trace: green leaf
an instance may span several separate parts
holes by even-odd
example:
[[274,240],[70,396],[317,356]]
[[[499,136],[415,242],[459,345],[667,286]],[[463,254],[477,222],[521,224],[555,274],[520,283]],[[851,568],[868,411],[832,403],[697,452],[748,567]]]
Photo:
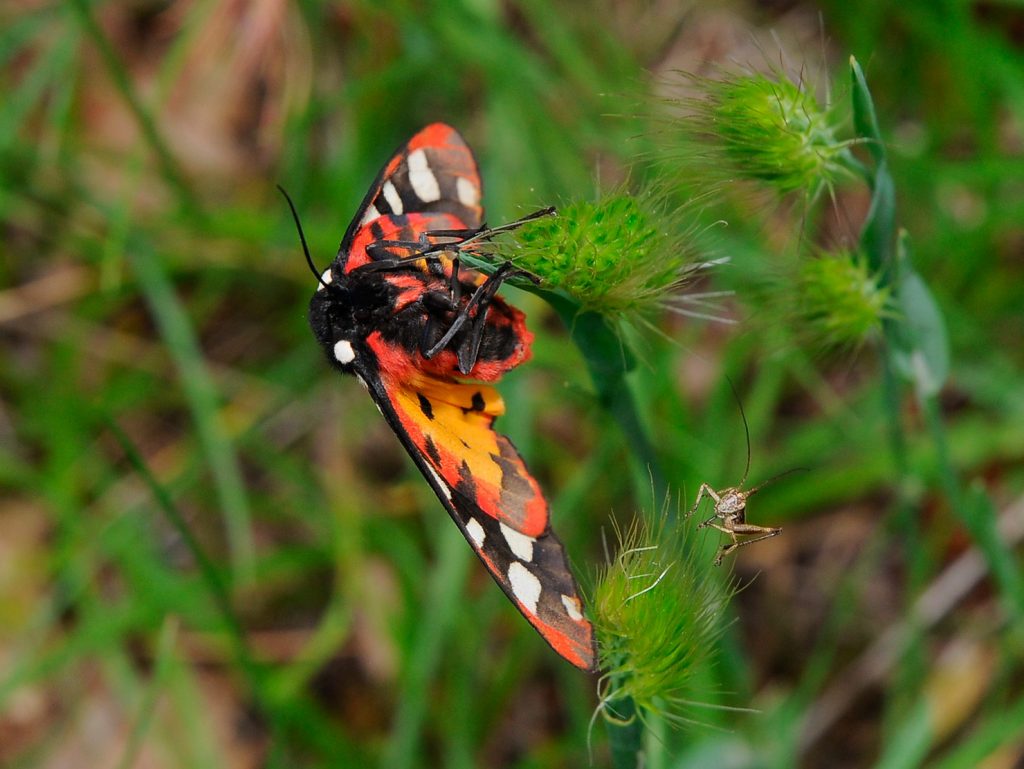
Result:
[[895,237],[895,197],[894,184],[886,163],[883,159],[875,170],[872,182],[873,194],[870,208],[861,232],[860,239],[861,247],[868,260],[870,271],[880,273],[882,285],[887,285],[892,279],[888,277],[889,267],[892,263],[892,250]]
[[941,311],[926,283],[911,265],[909,253],[909,239],[905,231],[900,234],[897,256],[899,273],[895,296],[899,319],[887,327],[891,359],[895,370],[914,385],[920,399],[936,395],[949,374],[950,357],[947,333]]
[[895,196],[893,180],[889,172],[885,149],[879,128],[872,98],[859,63],[851,55],[852,97],[854,126],[858,137],[864,140],[875,161],[874,173],[868,172],[868,182],[873,190],[871,206],[861,232],[860,240],[861,246],[868,259],[868,264],[872,271],[881,272],[883,285],[887,285],[886,272],[892,261],[892,250],[895,232]]
[[1003,601],[1009,614],[1018,620],[1024,615],[1024,577],[1017,565],[1012,551],[998,529],[996,511],[990,498],[982,486],[978,484],[968,490],[964,497],[964,503],[961,517],[984,556],[989,569],[1001,591]]
[[854,126],[858,136],[867,140],[868,147],[876,162],[880,164],[885,161],[885,148],[881,135],[872,98],[862,70],[855,57],[851,56],[850,60],[852,83],[852,99]]

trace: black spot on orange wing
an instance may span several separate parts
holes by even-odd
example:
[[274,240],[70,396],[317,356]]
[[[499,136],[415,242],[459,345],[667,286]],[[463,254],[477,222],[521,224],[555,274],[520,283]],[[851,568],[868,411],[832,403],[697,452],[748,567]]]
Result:
[[467,462],[463,461],[460,467],[459,474],[459,479],[455,488],[465,499],[472,500],[475,506],[477,494],[476,484],[471,470]]
[[428,456],[435,465],[439,465],[442,462],[440,453],[436,445],[430,436],[425,436],[424,445],[424,450]]
[[434,418],[433,408],[429,400],[421,393],[417,393],[418,402],[421,411],[428,419],[433,420]]

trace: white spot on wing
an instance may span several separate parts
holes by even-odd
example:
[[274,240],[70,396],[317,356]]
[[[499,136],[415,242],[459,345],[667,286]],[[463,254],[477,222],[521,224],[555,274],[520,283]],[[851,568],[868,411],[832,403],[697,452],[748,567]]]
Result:
[[466,524],[466,529],[472,541],[478,548],[482,547],[485,537],[485,532],[479,521],[475,518],[470,518]]
[[440,199],[441,193],[437,180],[429,166],[429,162],[423,149],[418,149],[409,154],[407,161],[409,176],[409,181],[416,195],[424,202],[433,202]]
[[391,181],[386,181],[382,188],[383,194],[394,214],[402,214],[404,211],[403,202],[394,185]]
[[458,199],[464,205],[471,208],[478,205],[480,197],[480,191],[478,187],[468,179],[460,176],[456,182],[456,191]]
[[533,550],[534,538],[525,535],[507,526],[503,523],[499,523],[500,530],[503,536],[513,553],[520,559],[526,562],[532,561],[533,557]]
[[360,225],[364,225],[375,219],[380,217],[381,215],[378,209],[373,205],[369,205],[360,221]]
[[531,614],[536,615],[537,605],[541,592],[541,584],[538,578],[521,563],[517,561],[510,565],[508,571],[508,577],[513,593],[517,599]]
[[561,598],[562,603],[569,617],[574,621],[580,621],[583,617],[580,605],[578,598],[562,595]]
[[452,494],[450,489],[445,481],[434,468],[431,464],[427,464],[426,467],[432,477],[443,495],[450,501],[452,500]]
[[334,344],[333,352],[335,357],[340,363],[345,364],[351,363],[355,358],[355,351],[350,341],[346,340],[340,340]]

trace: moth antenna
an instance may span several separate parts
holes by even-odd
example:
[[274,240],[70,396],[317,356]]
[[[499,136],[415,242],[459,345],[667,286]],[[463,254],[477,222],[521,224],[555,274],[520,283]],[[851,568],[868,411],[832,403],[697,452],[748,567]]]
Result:
[[[749,428],[742,402],[737,390],[731,378],[727,375],[725,375],[740,411],[745,433],[747,454],[746,455],[746,464],[744,474],[739,485],[740,489],[744,485],[747,479],[749,472],[751,460],[751,444]],[[761,486],[765,485],[762,482]]]
[[297,210],[291,198],[284,188],[280,184],[276,184],[277,188],[282,194],[286,200],[290,208],[298,233],[302,247],[308,266],[320,285],[327,289],[327,285],[322,278],[322,273],[318,270],[312,259]]

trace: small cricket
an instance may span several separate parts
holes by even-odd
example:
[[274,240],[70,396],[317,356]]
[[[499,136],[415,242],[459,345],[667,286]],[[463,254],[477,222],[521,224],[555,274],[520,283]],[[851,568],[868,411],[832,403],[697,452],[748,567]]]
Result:
[[[717,491],[706,482],[701,484],[695,502],[687,514],[687,519],[696,512],[705,498],[710,497],[714,503],[714,514],[698,525],[698,529],[713,528],[727,535],[732,541],[720,547],[714,561],[714,565],[720,565],[725,557],[740,547],[774,537],[782,533],[782,527],[770,527],[747,523],[746,518],[747,500],[767,485],[788,474],[805,468],[793,468],[770,478],[749,490],[744,490],[750,467],[751,457],[750,434],[742,403],[731,380],[729,382],[743,418],[747,449],[746,467],[741,482],[736,486]],[[739,536],[748,536],[751,538],[740,540]]]

